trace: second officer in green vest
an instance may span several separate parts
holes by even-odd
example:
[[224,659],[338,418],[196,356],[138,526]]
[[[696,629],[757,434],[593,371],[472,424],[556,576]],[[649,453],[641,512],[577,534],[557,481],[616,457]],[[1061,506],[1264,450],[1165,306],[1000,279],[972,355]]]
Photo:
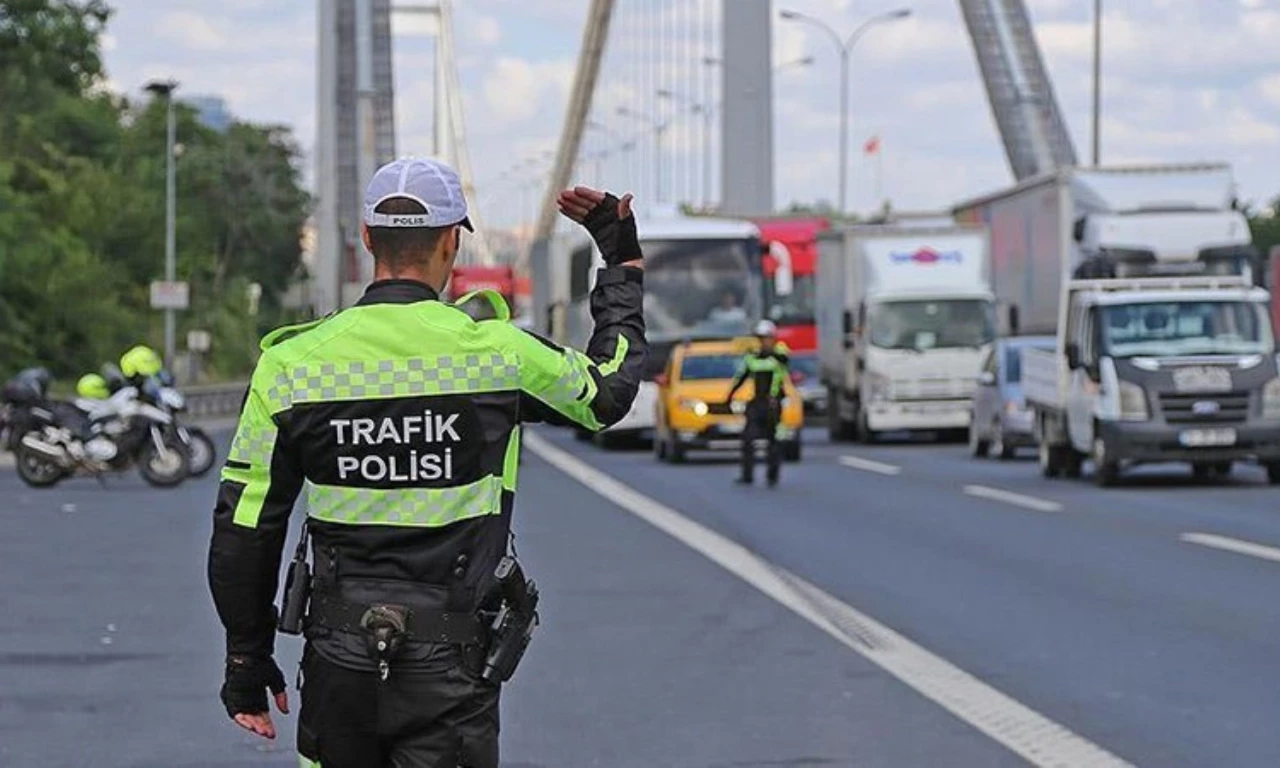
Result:
[[[380,168],[365,193],[364,238],[375,259],[374,281],[356,306],[306,326],[282,329],[266,337],[221,480],[208,565],[212,593],[226,633],[226,672],[221,697],[229,715],[246,730],[274,739],[266,692],[287,712],[284,676],[272,658],[275,630],[306,630],[297,746],[304,765],[331,767],[497,768],[500,688],[518,661],[535,620],[536,596],[509,555],[510,528],[519,461],[521,422],[547,421],[599,430],[624,417],[635,396],[647,347],[642,311],[642,260],[629,200],[581,187],[560,194],[560,211],[589,230],[605,261],[590,299],[595,328],[585,352],[562,348],[510,324],[504,313],[466,312],[437,300],[456,259],[461,230],[470,228],[461,180],[452,169],[429,160],[401,160]],[[302,546],[289,570],[285,610],[278,620],[274,602],[290,512],[305,487],[311,578]]]
[[738,483],[749,484],[753,482],[756,446],[757,441],[764,440],[766,444],[766,479],[769,486],[775,486],[779,479],[781,457],[777,438],[777,431],[781,416],[782,401],[788,370],[788,347],[776,339],[776,325],[766,319],[757,324],[755,332],[760,347],[744,357],[727,399],[731,404],[736,391],[749,381],[752,383],[752,397],[746,407],[746,421],[741,444],[741,472]]

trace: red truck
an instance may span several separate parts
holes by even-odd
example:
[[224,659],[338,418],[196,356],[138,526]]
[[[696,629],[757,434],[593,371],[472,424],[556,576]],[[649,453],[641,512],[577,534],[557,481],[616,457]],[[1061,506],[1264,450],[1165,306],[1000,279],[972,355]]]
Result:
[[[754,221],[761,233],[761,241],[766,250],[763,266],[765,279],[767,316],[778,326],[779,338],[791,349],[793,378],[804,399],[807,411],[824,410],[826,394],[818,379],[815,298],[818,233],[830,228],[830,220],[820,217],[759,218]],[[788,265],[791,278],[790,292],[780,293],[779,269],[786,273]]]

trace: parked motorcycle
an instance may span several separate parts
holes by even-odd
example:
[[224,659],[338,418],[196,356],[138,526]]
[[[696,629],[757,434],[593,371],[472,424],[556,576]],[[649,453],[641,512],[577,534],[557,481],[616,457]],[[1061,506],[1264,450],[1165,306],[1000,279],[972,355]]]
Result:
[[180,420],[180,415],[186,411],[186,400],[184,395],[170,384],[171,380],[161,377],[153,383],[144,384],[142,393],[145,400],[167,412],[172,419],[178,437],[188,455],[190,476],[201,477],[208,473],[215,463],[217,457],[216,448],[211,438],[199,427],[184,425]]
[[48,376],[41,378],[21,374],[3,388],[2,398],[8,409],[6,445],[14,453],[17,471],[22,480],[33,487],[48,487],[76,474],[103,477],[109,473],[122,472],[136,466],[143,479],[153,486],[170,487],[181,483],[189,474],[189,457],[170,413],[141,399],[136,388],[124,387],[104,399],[78,398],[72,401],[51,400],[47,397]]

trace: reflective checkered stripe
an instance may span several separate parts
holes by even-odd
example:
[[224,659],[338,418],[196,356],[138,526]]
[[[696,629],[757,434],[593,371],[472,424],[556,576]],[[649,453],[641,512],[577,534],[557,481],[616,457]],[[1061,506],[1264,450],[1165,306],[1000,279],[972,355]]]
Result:
[[344,524],[365,524],[416,527],[440,527],[468,519],[500,514],[503,479],[497,476],[487,476],[471,484],[444,488],[373,489],[322,485],[307,485],[308,516],[321,521]]
[[267,396],[274,410],[283,410],[300,403],[428,395],[516,390],[520,385],[520,372],[516,356],[486,352],[378,361],[326,362],[295,366],[278,375]]
[[229,461],[253,465],[269,466],[278,432],[273,422],[255,423],[247,419],[242,419],[233,440],[227,457]]

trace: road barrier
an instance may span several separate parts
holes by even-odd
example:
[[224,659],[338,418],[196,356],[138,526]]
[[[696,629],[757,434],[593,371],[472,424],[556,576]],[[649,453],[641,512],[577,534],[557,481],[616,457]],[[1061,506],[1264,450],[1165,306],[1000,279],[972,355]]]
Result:
[[249,383],[245,381],[228,383],[196,386],[181,388],[187,400],[187,413],[193,418],[207,418],[237,415],[241,409]]

